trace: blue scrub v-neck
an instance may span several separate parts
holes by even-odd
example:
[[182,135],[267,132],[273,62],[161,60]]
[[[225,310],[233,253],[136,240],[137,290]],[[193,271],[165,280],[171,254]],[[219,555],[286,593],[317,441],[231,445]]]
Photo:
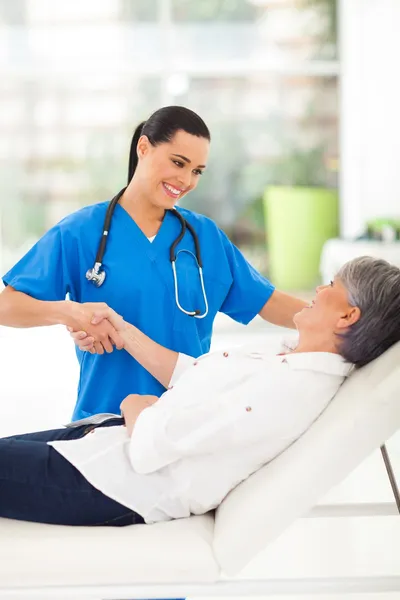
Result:
[[169,210],[166,211],[159,229],[152,243],[140,228],[135,221],[123,207],[118,204],[116,204],[114,216],[121,220],[129,231],[134,232],[136,241],[141,250],[145,252],[151,260],[155,259],[159,251],[164,251],[167,246],[169,255],[169,249],[175,238],[171,237],[176,229],[177,231],[176,238],[182,228],[177,218],[171,214]]

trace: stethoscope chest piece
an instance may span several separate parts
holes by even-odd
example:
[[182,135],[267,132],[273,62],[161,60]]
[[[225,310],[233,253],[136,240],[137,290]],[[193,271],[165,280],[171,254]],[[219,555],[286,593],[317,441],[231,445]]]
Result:
[[95,263],[94,267],[91,269],[87,270],[86,275],[86,279],[91,282],[97,287],[100,287],[104,282],[106,276],[106,272],[104,270],[100,271],[100,268],[101,264],[97,263]]

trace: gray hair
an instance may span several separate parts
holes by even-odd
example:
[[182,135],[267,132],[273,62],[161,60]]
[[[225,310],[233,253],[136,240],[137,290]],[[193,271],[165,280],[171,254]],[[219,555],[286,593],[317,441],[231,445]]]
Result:
[[360,319],[355,323],[344,333],[339,335],[340,339],[338,349],[341,355],[348,361],[354,363],[356,367],[361,367],[379,356],[400,339],[400,269],[384,260],[374,258],[367,256],[362,256],[349,261],[339,270],[337,277],[347,290],[349,304],[359,307],[361,314]]

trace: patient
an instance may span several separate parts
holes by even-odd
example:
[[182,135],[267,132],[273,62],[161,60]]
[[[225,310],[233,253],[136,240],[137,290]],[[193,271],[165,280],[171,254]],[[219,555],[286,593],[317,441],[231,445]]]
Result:
[[326,407],[352,369],[361,367],[377,357],[400,339],[400,270],[384,261],[362,256],[344,265],[331,284],[317,288],[315,299],[295,317],[299,340],[293,349],[277,354],[262,348],[246,347],[211,353],[196,359],[162,348],[109,308],[94,315],[93,323],[108,318],[124,339],[124,348],[168,389],[161,397],[130,395],[121,404],[122,416],[97,415],[63,429],[10,437],[0,440],[0,516],[31,521],[71,525],[123,525],[155,522],[204,513],[216,507],[232,488],[284,450],[305,432]]

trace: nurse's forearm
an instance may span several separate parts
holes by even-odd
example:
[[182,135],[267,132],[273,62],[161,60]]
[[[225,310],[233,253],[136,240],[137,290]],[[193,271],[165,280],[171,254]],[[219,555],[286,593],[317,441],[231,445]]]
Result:
[[118,331],[124,342],[124,348],[134,358],[150,373],[165,387],[168,387],[178,359],[179,354],[157,343],[152,340],[133,325],[126,323],[126,329]]
[[52,302],[38,300],[24,293],[17,291],[9,286],[4,289],[0,295],[0,325],[19,328],[43,326],[58,324],[63,323],[66,315],[65,302],[57,301]]
[[99,342],[108,351],[112,351],[111,341],[118,349],[123,347],[122,340],[110,323],[106,321],[95,327],[90,323],[95,310],[108,308],[105,303],[81,303],[70,301],[46,301],[38,300],[9,286],[0,294],[0,325],[19,328],[23,328],[56,325],[64,325],[78,331],[83,330],[93,337],[94,341]]
[[259,313],[262,318],[276,325],[289,328],[295,328],[293,320],[294,315],[302,310],[307,304],[305,301],[285,293],[275,290],[270,298]]

